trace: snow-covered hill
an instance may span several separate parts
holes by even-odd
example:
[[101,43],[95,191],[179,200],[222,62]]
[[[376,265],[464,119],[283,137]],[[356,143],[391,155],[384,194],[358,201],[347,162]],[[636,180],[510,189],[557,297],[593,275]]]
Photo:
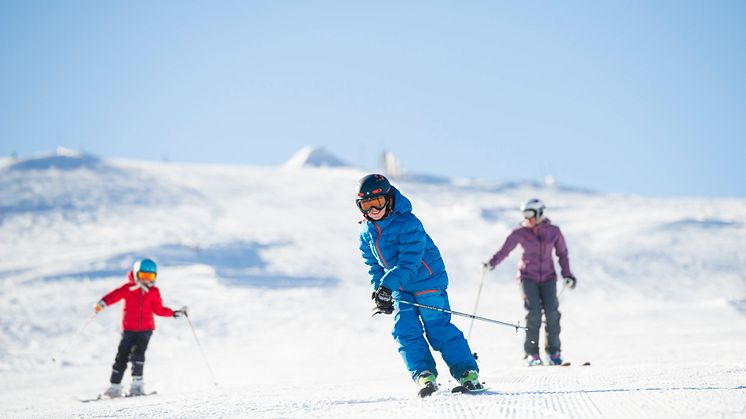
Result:
[[314,167],[347,167],[349,165],[323,147],[313,146],[306,146],[295,153],[284,165],[284,167],[289,168]]
[[[563,350],[572,362],[592,361],[592,367],[524,368],[521,337],[509,328],[475,322],[471,342],[490,392],[479,396],[453,395],[444,390],[427,400],[419,400],[390,336],[392,318],[371,318],[368,279],[357,248],[358,212],[353,202],[357,180],[366,173],[350,167],[313,167],[303,164],[272,168],[208,166],[101,159],[69,153],[1,164],[0,180],[0,416],[17,417],[351,417],[746,417],[746,252],[746,199],[657,199],[594,193],[577,189],[548,188],[535,184],[470,181],[397,183],[443,253],[451,281],[451,305],[455,310],[471,312],[481,278],[480,263],[489,257],[519,220],[518,205],[530,197],[541,197],[547,204],[549,217],[564,230],[579,286],[561,294]],[[94,396],[106,387],[119,335],[120,307],[102,311],[78,336],[73,335],[90,317],[94,302],[121,282],[135,257],[153,256],[161,266],[158,282],[167,305],[190,307],[190,316],[219,385],[215,386],[188,325],[183,319],[160,318],[146,357],[145,381],[157,396],[81,404],[76,398]],[[478,315],[512,322],[524,316],[514,276],[517,252],[486,277]],[[462,331],[469,328],[469,319],[453,318]],[[444,388],[454,384],[441,375]]]

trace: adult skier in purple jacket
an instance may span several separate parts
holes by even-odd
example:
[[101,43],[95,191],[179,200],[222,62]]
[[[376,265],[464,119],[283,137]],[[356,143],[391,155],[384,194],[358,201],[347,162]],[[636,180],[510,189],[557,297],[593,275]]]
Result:
[[506,239],[502,246],[485,265],[485,268],[492,270],[507,257],[516,246],[521,245],[523,252],[518,268],[518,278],[521,282],[524,298],[524,305],[527,311],[526,320],[527,330],[524,345],[524,350],[530,366],[541,365],[542,361],[539,355],[538,341],[543,309],[546,320],[546,351],[549,355],[549,364],[561,365],[560,316],[556,287],[557,278],[551,251],[555,250],[566,286],[573,289],[577,282],[570,269],[566,242],[559,228],[551,223],[544,215],[545,205],[540,199],[531,199],[521,206],[524,221]]

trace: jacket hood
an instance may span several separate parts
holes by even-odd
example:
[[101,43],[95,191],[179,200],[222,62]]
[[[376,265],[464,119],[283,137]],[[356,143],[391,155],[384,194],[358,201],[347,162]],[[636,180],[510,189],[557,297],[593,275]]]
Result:
[[412,211],[412,206],[411,201],[402,194],[399,190],[392,186],[392,193],[394,202],[394,206],[393,211],[381,220],[379,221],[375,221],[367,220],[370,222],[374,222],[380,225],[387,225],[390,221],[403,214],[408,213]]
[[128,276],[128,283],[132,285],[136,284],[135,283],[134,275],[133,271],[129,271]]
[[392,215],[396,215],[401,214],[412,211],[412,206],[411,201],[402,194],[399,190],[392,186],[392,190],[394,197],[394,209]]

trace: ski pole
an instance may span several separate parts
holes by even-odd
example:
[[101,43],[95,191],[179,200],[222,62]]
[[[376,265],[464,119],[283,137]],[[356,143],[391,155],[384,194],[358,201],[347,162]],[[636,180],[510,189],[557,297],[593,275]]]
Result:
[[[477,294],[473,311],[474,315],[476,315],[481,294],[485,277],[486,276],[487,266],[483,265],[481,272],[481,279]],[[467,335],[467,340],[471,339],[470,338],[474,322],[474,318],[472,318],[470,323],[469,328]]]
[[568,283],[563,283],[563,286],[557,297],[558,301],[559,301],[566,288],[568,287],[567,284]]
[[215,386],[219,385],[218,384],[215,378],[215,376],[210,366],[207,358],[202,347],[198,338],[195,330],[189,317],[188,313],[184,313],[192,332],[196,342],[200,350],[201,354],[210,374],[212,379]]
[[527,330],[527,328],[518,324],[513,324],[483,317],[465,313],[454,311],[421,304],[415,302],[411,302],[399,299],[394,299],[394,300],[405,304],[412,305],[418,307],[442,312],[483,321],[506,326],[514,327],[517,333],[519,329]]
[[53,362],[57,362],[57,357],[61,358],[61,356],[65,354],[68,349],[77,336],[87,327],[96,315],[98,313],[94,312],[88,318],[83,324],[68,340],[63,348],[58,354],[58,356],[52,355],[51,358]]

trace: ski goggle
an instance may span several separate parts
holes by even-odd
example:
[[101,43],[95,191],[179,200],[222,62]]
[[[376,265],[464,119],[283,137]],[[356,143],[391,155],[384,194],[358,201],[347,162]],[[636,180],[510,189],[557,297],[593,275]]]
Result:
[[528,209],[523,211],[522,212],[523,216],[525,219],[529,219],[537,217],[536,216],[536,211],[532,209]]
[[371,209],[381,210],[385,208],[387,203],[386,197],[383,195],[378,196],[362,200],[358,200],[357,204],[359,208],[362,212],[367,214]]
[[154,282],[156,278],[157,274],[154,272],[138,271],[136,274],[138,280],[152,282]]

